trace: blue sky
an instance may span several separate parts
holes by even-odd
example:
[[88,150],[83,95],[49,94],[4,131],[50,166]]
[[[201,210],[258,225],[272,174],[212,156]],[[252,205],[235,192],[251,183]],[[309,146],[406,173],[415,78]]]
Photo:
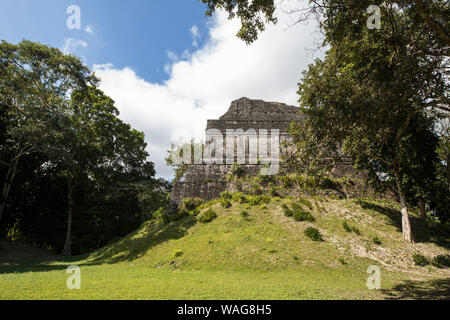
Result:
[[[171,51],[178,54],[193,48],[191,29],[195,25],[200,33],[204,33],[208,19],[205,15],[205,6],[197,0],[137,0],[131,1],[111,0],[0,0],[0,38],[9,42],[16,43],[24,39],[41,42],[60,48],[64,47],[66,39],[77,39],[85,42],[88,47],[78,47],[73,53],[82,56],[86,63],[91,66],[95,64],[110,63],[119,68],[129,66],[148,81],[160,83],[168,77],[163,68],[168,61],[167,51]],[[77,5],[81,10],[81,30],[69,30],[66,25],[66,20],[71,16],[65,12],[70,5]],[[84,31],[89,26],[90,33]],[[197,45],[202,45],[199,39]]]
[[[41,42],[79,56],[101,79],[100,88],[115,101],[122,120],[145,133],[151,161],[155,163],[158,176],[171,179],[173,172],[166,165],[164,159],[171,143],[179,143],[194,138],[198,141],[203,138],[207,119],[216,119],[225,113],[233,100],[243,97],[282,102],[297,106],[297,84],[303,71],[318,55],[315,49],[320,40],[315,32],[317,27],[314,22],[304,25],[287,26],[296,18],[282,14],[287,10],[276,10],[280,22],[275,26],[270,24],[256,42],[248,46],[235,36],[240,26],[238,21],[229,21],[226,12],[219,12],[212,17],[205,17],[205,6],[196,0],[0,0],[0,39],[17,44],[23,39]],[[68,30],[66,23],[71,15],[66,12],[70,5],[77,5],[81,12],[81,25],[79,30]],[[282,5],[298,5],[298,0],[283,0]]]

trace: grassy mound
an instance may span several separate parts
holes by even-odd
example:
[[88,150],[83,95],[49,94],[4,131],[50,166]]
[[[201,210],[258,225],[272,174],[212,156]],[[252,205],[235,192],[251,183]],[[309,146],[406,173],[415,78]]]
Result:
[[[431,265],[424,267],[416,264],[412,256],[420,254],[429,258],[449,254],[449,240],[448,233],[413,216],[412,224],[417,244],[406,244],[402,239],[399,207],[392,202],[369,199],[347,200],[319,197],[306,198],[250,197],[238,194],[224,197],[232,204],[224,206],[221,200],[202,205],[195,213],[171,222],[148,222],[134,233],[87,256],[67,260],[62,258],[31,264],[0,263],[0,298],[30,298],[123,299],[133,298],[158,299],[314,299],[414,297],[415,287],[425,299],[429,288],[432,299],[448,296],[450,272],[448,268],[441,268]],[[83,273],[83,288],[78,293],[65,289],[65,268],[72,264],[80,265]],[[382,290],[372,292],[366,288],[367,268],[373,264],[382,269]],[[208,223],[199,223],[197,219],[212,210],[217,216]],[[305,230],[318,229],[322,241],[313,241]],[[309,219],[296,219],[294,215],[286,215],[286,209],[301,213]]]

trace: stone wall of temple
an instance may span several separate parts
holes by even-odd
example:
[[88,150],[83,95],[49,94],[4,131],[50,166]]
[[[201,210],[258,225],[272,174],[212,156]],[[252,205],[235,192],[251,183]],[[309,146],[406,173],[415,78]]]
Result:
[[[267,102],[260,100],[253,100],[246,98],[242,98],[232,102],[230,107],[226,113],[217,120],[207,120],[206,135],[208,140],[208,132],[220,132],[224,136],[233,129],[236,134],[235,142],[232,147],[235,153],[233,161],[226,161],[226,138],[222,141],[224,149],[223,161],[219,164],[196,164],[188,165],[186,173],[180,181],[174,183],[171,198],[172,204],[180,204],[183,199],[189,197],[198,197],[208,201],[213,199],[219,197],[220,193],[230,188],[225,176],[230,172],[234,162],[238,160],[237,147],[237,142],[240,136],[245,139],[245,163],[239,163],[247,176],[254,176],[258,174],[266,162],[261,163],[253,158],[250,162],[249,151],[249,145],[252,135],[257,135],[267,129],[268,138],[273,130],[278,130],[279,136],[278,144],[280,145],[280,152],[283,153],[282,142],[289,138],[288,128],[291,122],[297,122],[302,121],[302,117],[298,113],[298,108],[296,107],[274,102]],[[343,164],[338,170],[344,172],[348,169],[346,164]],[[270,154],[271,148],[270,140],[267,145],[267,149]]]

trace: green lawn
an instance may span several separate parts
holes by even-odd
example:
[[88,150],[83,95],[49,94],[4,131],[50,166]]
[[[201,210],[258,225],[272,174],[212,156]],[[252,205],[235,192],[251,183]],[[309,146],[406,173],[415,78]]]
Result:
[[[298,270],[265,271],[255,270],[228,271],[182,270],[156,270],[143,266],[138,266],[128,263],[120,263],[111,265],[81,266],[81,290],[69,290],[66,285],[67,275],[63,265],[55,265],[50,267],[45,271],[32,271],[40,268],[30,265],[30,271],[24,270],[0,275],[0,299],[219,299],[250,299],[254,300],[263,299],[365,299],[380,298],[384,296],[382,292],[371,291],[366,288],[366,280],[367,276],[364,271],[352,273],[342,273],[342,270],[330,270],[314,268],[305,268]],[[392,280],[385,280],[383,287],[389,289],[392,285]]]
[[[281,204],[292,200],[275,200],[264,206],[250,206],[246,204],[235,204],[227,210],[216,204],[212,206],[219,216],[209,224],[198,223],[195,217],[187,217],[167,225],[160,223],[148,223],[131,235],[89,255],[70,259],[40,254],[17,254],[18,250],[0,253],[0,299],[253,299],[331,299],[450,298],[450,273],[447,269],[414,266],[412,253],[421,253],[429,257],[449,252],[447,239],[434,239],[418,219],[412,219],[420,242],[414,245],[405,244],[401,239],[396,215],[398,209],[396,205],[388,202],[319,199],[311,213],[315,216],[316,222],[297,222],[291,217],[284,216]],[[66,267],[77,264],[81,269],[81,290],[69,290],[66,285],[67,278]],[[368,290],[366,284],[369,275],[365,272],[371,264],[381,267],[381,290]],[[314,242],[303,234],[308,226],[318,227],[325,241]],[[347,232],[342,225],[343,220],[360,232]],[[374,235],[379,237],[381,244],[372,243]],[[248,212],[248,217],[240,216],[243,210]]]

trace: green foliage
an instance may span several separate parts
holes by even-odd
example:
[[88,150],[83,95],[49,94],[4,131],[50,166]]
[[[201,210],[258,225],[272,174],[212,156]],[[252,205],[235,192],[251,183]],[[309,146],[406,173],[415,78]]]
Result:
[[280,195],[277,188],[275,187],[277,186],[272,186],[269,191],[269,195],[272,197],[279,197]]
[[414,254],[413,257],[413,261],[414,261],[416,265],[420,266],[424,266],[429,265],[430,262],[429,261],[426,257],[421,254]]
[[[56,252],[79,254],[94,250],[116,238],[124,236],[139,227],[145,220],[153,218],[153,212],[167,205],[170,186],[165,180],[156,180],[153,163],[147,161],[148,156],[144,134],[121,121],[113,100],[97,88],[98,82],[93,73],[75,56],[63,54],[60,50],[28,41],[23,41],[17,45],[1,42],[0,47],[0,133],[1,187],[11,190],[5,199],[1,199],[0,208],[3,208],[3,200],[8,200],[7,210],[0,213],[0,236],[14,235],[15,239],[41,246]],[[72,227],[66,235],[70,211]],[[5,169],[4,162],[12,160],[6,165],[13,170]]]
[[177,213],[173,214],[169,214],[166,212],[162,215],[162,219],[163,223],[167,224],[169,223],[178,221],[188,216],[189,216],[189,212],[185,210],[179,210]]
[[284,210],[283,208],[284,215],[287,217],[291,217],[295,214],[294,213],[291,209],[287,208],[285,208]]
[[308,199],[300,197],[300,198],[297,199],[298,203],[300,203],[300,204],[305,206],[311,210],[313,210],[313,206],[311,202]]
[[285,216],[290,217],[294,216],[293,215],[293,211],[285,204],[282,204],[282,208]]
[[234,177],[239,178],[243,177],[245,173],[245,170],[239,164],[235,163],[232,167],[231,169],[231,173]]
[[211,208],[203,212],[199,217],[199,222],[202,223],[208,223],[214,220],[217,216],[216,212],[212,209]]
[[378,236],[374,236],[372,239],[373,243],[377,245],[381,245],[382,243],[382,242]]
[[243,218],[247,218],[249,215],[247,211],[242,211],[241,214],[242,219]]
[[182,200],[182,205],[180,209],[180,211],[182,211],[188,214],[194,214],[198,213],[195,211],[204,203],[203,200],[197,197],[193,198],[189,197]]
[[248,200],[246,196],[242,194],[238,194],[237,198],[237,202],[241,204],[248,203]]
[[[443,71],[447,62],[444,53],[449,44],[444,44],[431,35],[426,22],[417,16],[418,9],[406,2],[397,2],[386,11],[391,23],[381,23],[381,30],[374,32],[367,27],[361,14],[367,7],[367,3],[349,0],[337,5],[325,5],[331,1],[322,1],[311,3],[323,16],[322,29],[325,35],[325,43],[331,45],[324,59],[318,59],[308,67],[299,86],[301,112],[305,117],[305,121],[291,126],[292,142],[298,151],[291,159],[300,173],[313,167],[316,176],[327,174],[328,169],[323,171],[325,159],[330,166],[346,157],[354,163],[357,169],[366,171],[371,180],[381,183],[379,177],[384,175],[383,186],[392,188],[411,204],[420,196],[425,197],[431,202],[430,192],[436,180],[435,166],[439,162],[436,156],[437,139],[435,131],[435,113],[426,111],[430,106],[426,101],[445,101],[449,86]],[[438,52],[436,59],[430,59],[420,48],[431,47]],[[447,9],[442,2],[433,7],[442,15]],[[413,48],[405,50],[412,41],[417,42]],[[428,34],[424,38],[418,30]],[[315,12],[306,9],[304,14]]]
[[358,235],[361,235],[361,233],[359,229],[360,228],[355,227],[357,226],[352,226],[352,228],[351,228],[354,233]]
[[224,198],[220,199],[220,203],[222,207],[227,209],[228,208],[232,207],[232,202],[228,199],[222,199]]
[[342,224],[343,227],[346,232],[353,232],[358,235],[360,235],[361,234],[359,229],[355,226],[350,226],[345,220]]
[[350,233],[352,230],[351,228],[345,220],[342,224],[345,231]]
[[207,5],[207,9],[206,14],[210,16],[218,9],[225,9],[228,13],[230,19],[236,17],[241,21],[241,27],[237,35],[237,36],[248,44],[252,43],[258,38],[258,34],[265,30],[265,23],[276,23],[277,19],[275,16],[275,5],[273,0],[257,1],[250,2],[245,0],[200,0]]
[[434,257],[431,262],[432,265],[437,267],[440,268],[446,268],[450,267],[450,255],[439,255],[435,257]]
[[308,212],[301,209],[295,209],[293,212],[293,216],[295,220],[299,222],[303,221],[307,221],[314,222],[316,221],[312,214]]
[[183,255],[184,254],[182,250],[178,249],[174,251],[174,257],[179,257]]
[[221,193],[220,196],[223,199],[229,200],[233,199],[233,194],[227,191],[225,191]]
[[281,175],[280,180],[282,184],[282,188],[285,189],[291,189],[294,185],[294,180],[289,176],[282,176]]
[[276,181],[276,177],[272,175],[261,175],[261,174],[257,176],[257,180],[258,180],[260,184],[265,185],[274,184]]
[[319,230],[316,228],[312,227],[308,227],[305,231],[304,234],[309,238],[314,241],[319,242],[323,241],[322,237]]
[[269,196],[261,195],[257,195],[253,196],[249,196],[247,197],[250,205],[255,206],[257,206],[263,204],[268,204],[271,202],[271,198]]

